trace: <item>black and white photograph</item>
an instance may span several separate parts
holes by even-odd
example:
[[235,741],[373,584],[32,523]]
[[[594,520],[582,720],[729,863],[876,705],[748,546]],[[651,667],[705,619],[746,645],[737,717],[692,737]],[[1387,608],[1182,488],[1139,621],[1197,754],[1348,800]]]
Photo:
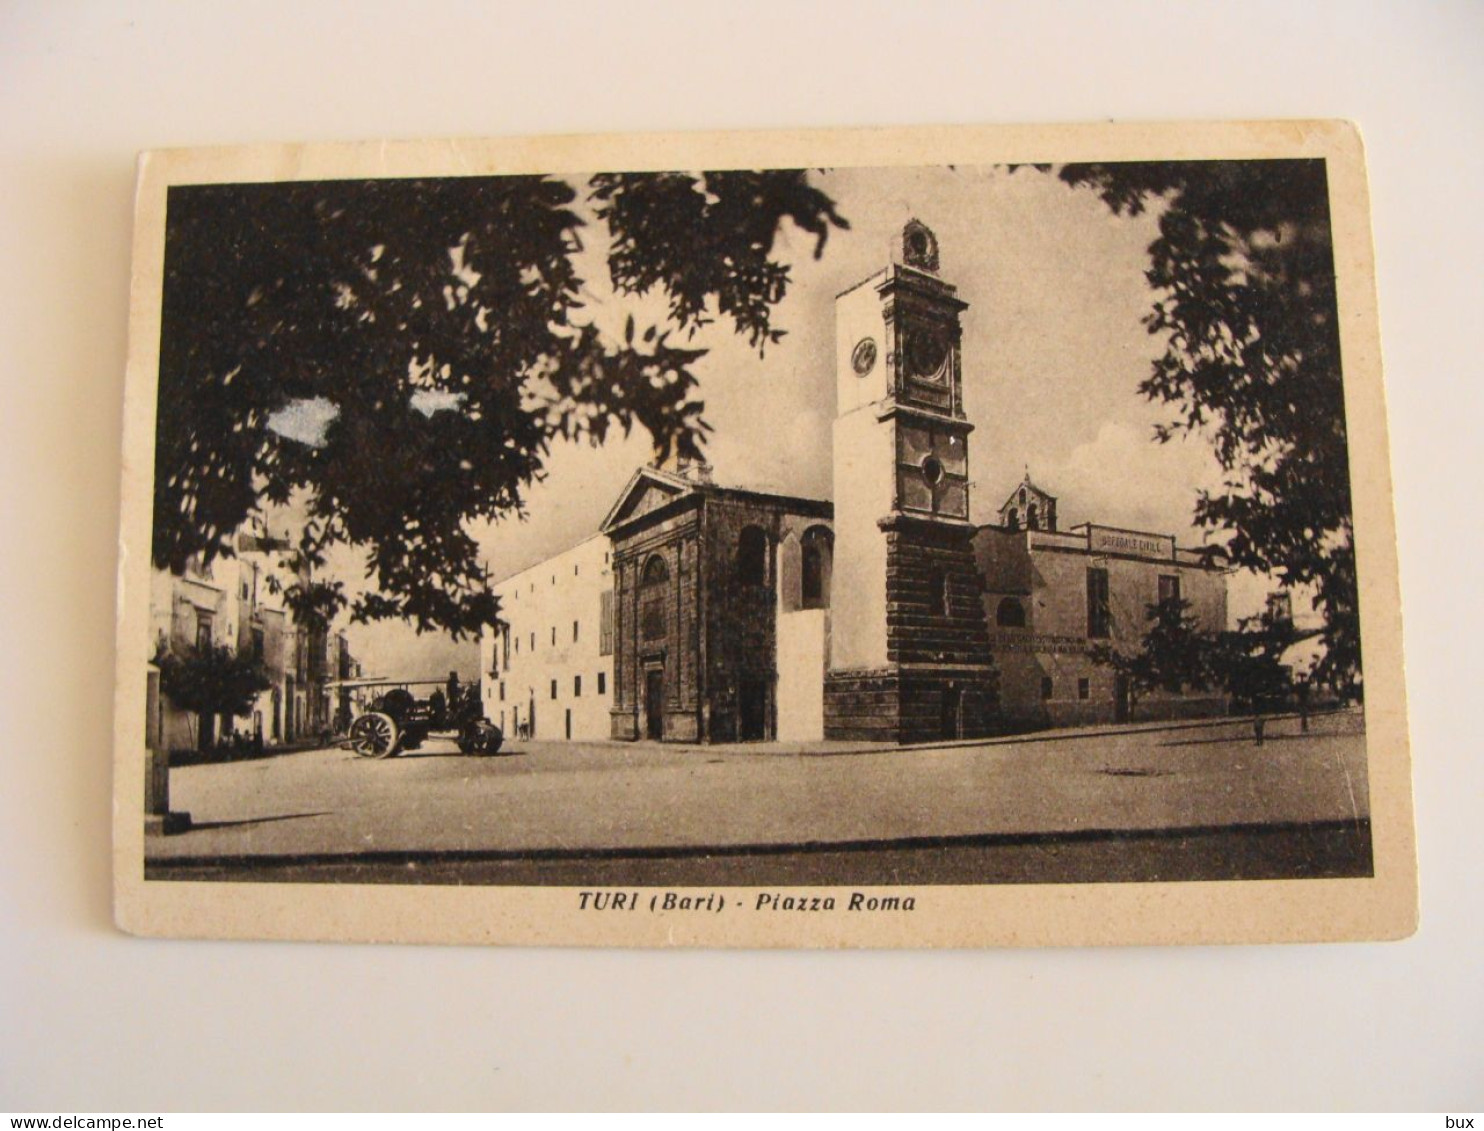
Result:
[[[1395,695],[1389,656],[1374,660],[1364,578],[1385,602],[1390,514],[1357,523],[1356,485],[1385,463],[1385,435],[1366,414],[1379,373],[1343,332],[1342,306],[1372,284],[1334,224],[1359,169],[1344,125],[1314,123],[1307,144],[1186,157],[1191,135],[1139,134],[1144,156],[1087,160],[994,160],[841,161],[823,135],[817,164],[730,161],[664,169],[641,143],[629,172],[481,170],[477,144],[465,171],[366,177],[325,157],[326,175],[267,176],[254,156],[168,154],[144,158],[136,264],[136,304],[158,311],[134,345],[130,391],[148,628],[121,638],[120,703],[135,698],[141,730],[120,729],[119,762],[138,765],[130,880],[177,907],[203,884],[236,900],[292,884],[301,908],[379,888],[542,892],[596,932],[700,930],[694,941],[923,942],[946,914],[940,897],[1055,885],[1189,885],[1194,894],[1278,881],[1303,905],[1304,885],[1377,879],[1373,790],[1378,758],[1405,771],[1405,737],[1367,725],[1374,694]],[[1403,806],[1388,865],[1410,883],[1410,822]],[[1068,146],[1118,155],[1118,132]],[[1144,925],[1179,937],[1191,922]]]
[[1484,7],[1464,1],[1191,5],[1094,0],[535,3],[261,0],[245,7],[148,0],[0,3],[4,594],[0,1104],[16,1123],[188,1128],[218,1112],[408,1113],[547,1112],[1027,1112],[1406,1112],[1417,1127],[1463,1128],[1484,1102],[1477,676],[1483,380],[1477,379]]

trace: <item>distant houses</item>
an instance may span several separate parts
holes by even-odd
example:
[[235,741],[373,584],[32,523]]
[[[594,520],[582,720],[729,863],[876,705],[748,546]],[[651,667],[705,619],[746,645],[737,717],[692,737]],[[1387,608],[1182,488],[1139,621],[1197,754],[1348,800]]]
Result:
[[152,659],[157,662],[170,655],[184,661],[218,649],[257,665],[267,686],[257,693],[247,713],[228,716],[182,709],[163,690],[151,694],[147,724],[152,746],[163,749],[198,749],[233,740],[269,747],[345,729],[349,705],[331,684],[360,674],[343,631],[296,624],[284,594],[290,586],[311,581],[311,571],[291,549],[289,536],[274,536],[259,522],[239,530],[234,541],[235,554],[204,563],[198,556],[179,574],[156,569],[151,578],[151,617]]

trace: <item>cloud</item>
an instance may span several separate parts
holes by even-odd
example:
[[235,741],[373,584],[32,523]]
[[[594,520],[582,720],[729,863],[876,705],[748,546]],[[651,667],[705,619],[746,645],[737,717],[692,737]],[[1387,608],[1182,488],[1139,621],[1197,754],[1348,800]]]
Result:
[[1032,478],[1041,486],[1059,497],[1059,514],[1062,527],[1085,521],[1175,535],[1181,545],[1201,545],[1205,536],[1192,522],[1198,488],[1213,488],[1219,484],[1219,470],[1209,446],[1198,438],[1178,438],[1161,445],[1152,439],[1152,424],[1142,428],[1126,421],[1109,421],[1100,426],[1094,439],[1075,447],[1064,461],[1031,467]]
[[831,418],[793,402],[786,406],[760,407],[755,403],[749,427],[718,427],[706,444],[706,458],[713,468],[716,480],[720,485],[827,500],[831,495]]

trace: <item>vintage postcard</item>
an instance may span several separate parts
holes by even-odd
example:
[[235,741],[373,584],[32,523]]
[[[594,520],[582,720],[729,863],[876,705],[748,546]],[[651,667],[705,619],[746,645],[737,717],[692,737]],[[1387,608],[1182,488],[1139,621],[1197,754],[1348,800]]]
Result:
[[123,469],[115,771],[116,921],[129,932],[171,936],[604,946],[895,947],[1392,939],[1416,928],[1416,879],[1394,525],[1365,171],[1359,134],[1344,122],[1288,122],[633,136],[299,146],[148,153],[140,160]]

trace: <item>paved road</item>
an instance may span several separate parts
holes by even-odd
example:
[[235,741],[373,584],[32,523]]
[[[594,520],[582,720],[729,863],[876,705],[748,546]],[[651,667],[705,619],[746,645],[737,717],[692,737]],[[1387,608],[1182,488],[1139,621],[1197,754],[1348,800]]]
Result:
[[[1270,724],[1265,746],[1253,746],[1250,725],[1136,731],[918,750],[876,749],[844,754],[825,746],[785,751],[774,747],[686,748],[603,744],[517,743],[501,756],[466,758],[439,746],[384,762],[362,760],[343,750],[318,750],[231,764],[175,768],[171,776],[173,807],[191,812],[195,825],[188,833],[149,841],[150,861],[178,875],[214,860],[341,867],[352,857],[394,869],[410,862],[495,876],[568,875],[567,863],[615,859],[690,860],[727,858],[750,876],[769,858],[773,869],[851,871],[864,857],[898,852],[900,868],[952,875],[1024,871],[1040,843],[1081,843],[1082,865],[1117,870],[1117,834],[1186,830],[1223,864],[1213,830],[1247,829],[1234,843],[1255,845],[1257,827],[1333,830],[1348,844],[1368,818],[1363,721],[1358,713],[1318,718],[1307,735],[1291,719]],[[1174,841],[1140,835],[1142,870],[1161,867]],[[1280,856],[1309,853],[1323,870],[1330,849],[1289,832]]]
[[1372,869],[1368,821],[1333,825],[1220,829],[1166,834],[1113,834],[1076,837],[974,838],[928,845],[881,844],[828,849],[721,852],[676,849],[669,852],[541,857],[482,854],[385,854],[293,858],[269,857],[207,862],[157,862],[149,867],[150,878],[201,881],[406,883],[460,885],[547,885],[584,887],[857,886],[944,884],[997,884],[1325,878],[1369,876]]

